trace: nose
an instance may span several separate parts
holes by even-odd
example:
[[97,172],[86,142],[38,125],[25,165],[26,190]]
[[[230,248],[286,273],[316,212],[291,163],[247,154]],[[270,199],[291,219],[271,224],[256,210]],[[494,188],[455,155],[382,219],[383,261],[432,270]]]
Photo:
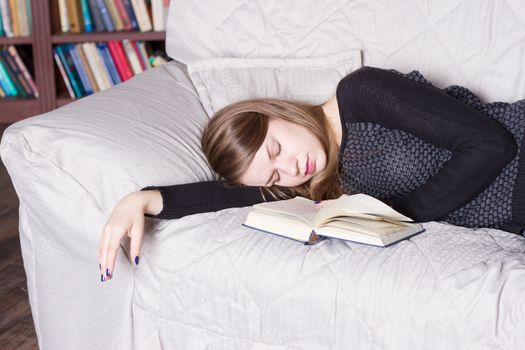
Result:
[[283,159],[279,160],[276,166],[278,170],[293,177],[298,175],[299,171],[298,167],[298,163],[297,159],[293,158],[289,158],[287,159]]

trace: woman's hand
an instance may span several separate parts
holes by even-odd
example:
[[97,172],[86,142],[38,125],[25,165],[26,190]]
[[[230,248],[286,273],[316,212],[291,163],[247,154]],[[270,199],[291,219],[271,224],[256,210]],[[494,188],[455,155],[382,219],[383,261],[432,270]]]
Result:
[[99,266],[101,274],[101,281],[112,279],[116,257],[118,251],[120,247],[121,240],[124,236],[128,236],[131,240],[130,249],[130,255],[133,261],[130,263],[138,265],[139,261],[139,254],[144,232],[144,214],[147,213],[157,214],[162,208],[158,205],[162,206],[162,199],[158,191],[137,191],[129,194],[122,198],[113,210],[104,227],[99,241],[98,254]]

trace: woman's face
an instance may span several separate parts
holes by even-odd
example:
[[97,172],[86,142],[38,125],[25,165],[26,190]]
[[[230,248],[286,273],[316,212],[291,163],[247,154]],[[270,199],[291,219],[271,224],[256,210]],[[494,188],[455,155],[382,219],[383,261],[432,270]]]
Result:
[[266,138],[254,157],[246,172],[242,175],[240,180],[242,184],[250,186],[262,186],[267,187],[275,185],[290,187],[301,185],[325,168],[326,164],[326,155],[320,141],[310,132],[305,127],[278,119],[270,119]]

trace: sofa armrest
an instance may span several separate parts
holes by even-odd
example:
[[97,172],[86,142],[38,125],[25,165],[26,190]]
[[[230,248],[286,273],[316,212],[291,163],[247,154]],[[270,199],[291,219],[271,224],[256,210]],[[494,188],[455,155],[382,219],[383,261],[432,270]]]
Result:
[[211,180],[213,176],[200,147],[200,133],[208,118],[188,77],[184,65],[173,61],[165,65],[150,69],[126,82],[69,104],[56,110],[17,122],[5,130],[0,147],[0,154],[9,171],[11,161],[24,162],[24,159],[9,160],[9,152],[12,147],[22,147],[46,159],[70,175],[90,193],[103,210],[109,212],[120,198],[147,185],[163,185]]

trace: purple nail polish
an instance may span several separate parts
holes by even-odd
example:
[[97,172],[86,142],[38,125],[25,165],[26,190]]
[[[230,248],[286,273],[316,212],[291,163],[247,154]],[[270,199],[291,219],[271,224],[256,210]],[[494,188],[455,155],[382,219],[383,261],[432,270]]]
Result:
[[139,261],[139,256],[136,256],[135,258],[135,262],[138,267]]
[[99,264],[99,270],[101,270],[101,264]]
[[104,281],[103,276],[101,273],[101,282],[103,282]]
[[315,204],[317,204],[321,203],[321,201],[315,201]]
[[108,267],[106,270],[106,276],[110,276]]

